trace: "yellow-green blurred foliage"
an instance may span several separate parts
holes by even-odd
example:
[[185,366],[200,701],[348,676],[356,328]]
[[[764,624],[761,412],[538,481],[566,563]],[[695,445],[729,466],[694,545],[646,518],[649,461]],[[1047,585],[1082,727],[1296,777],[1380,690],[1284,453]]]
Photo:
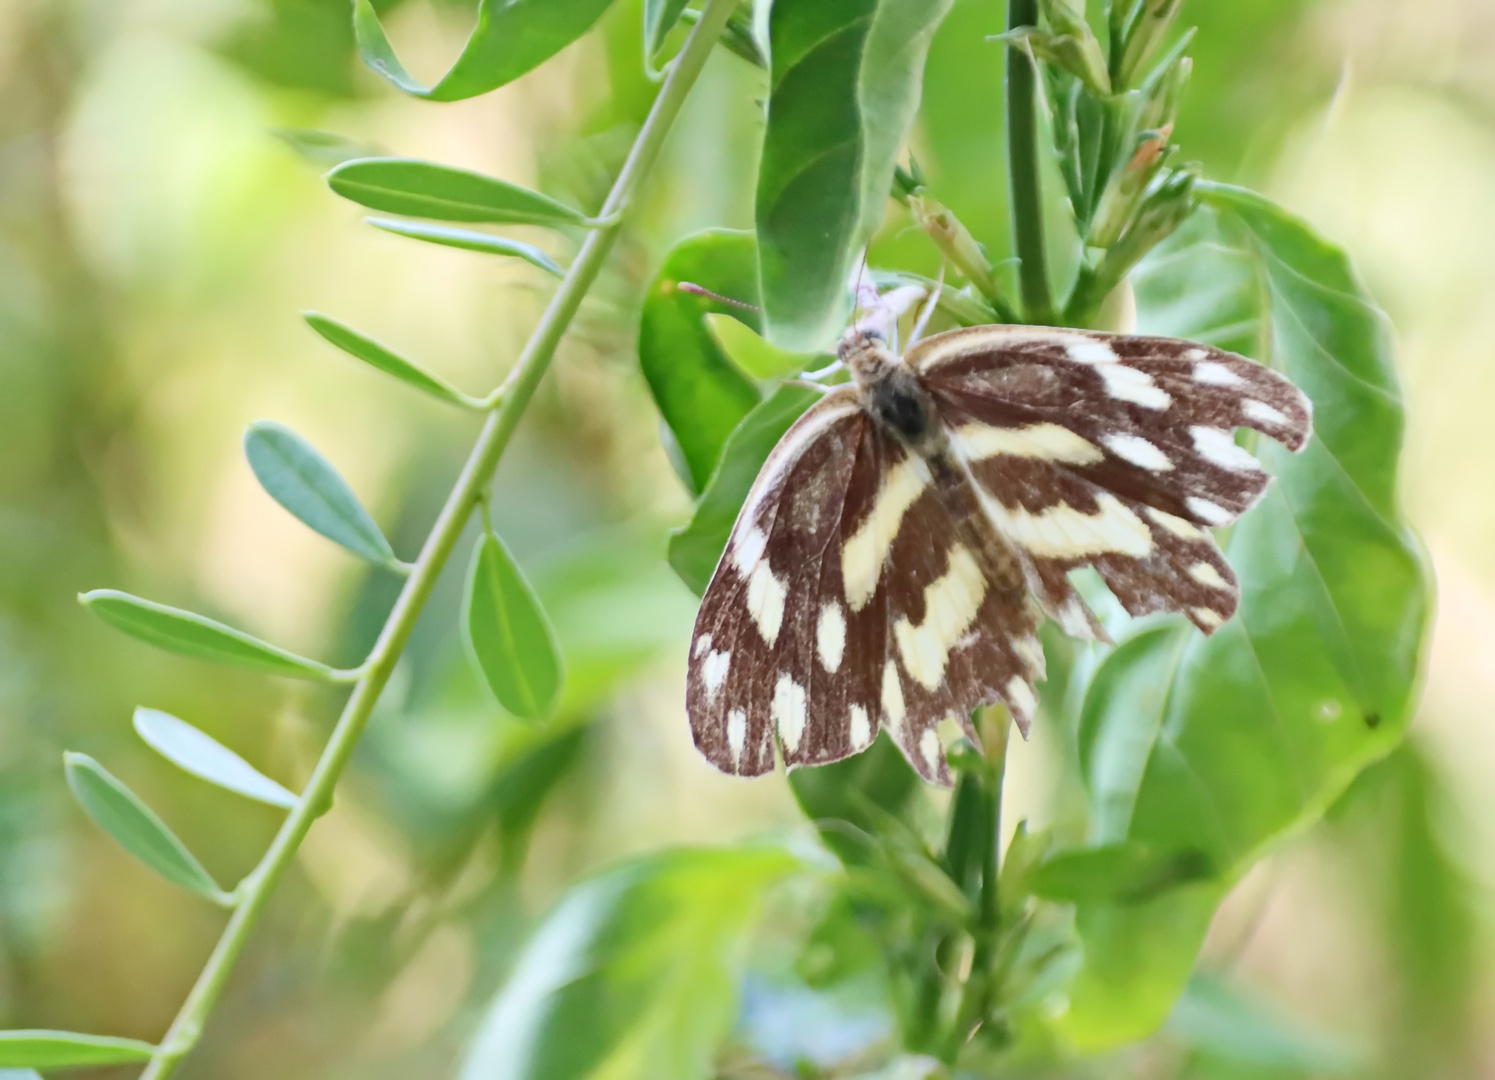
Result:
[[[477,429],[353,362],[307,331],[297,312],[321,309],[421,360],[474,393],[495,385],[521,346],[550,282],[528,265],[414,243],[368,228],[273,131],[312,127],[537,186],[595,209],[653,92],[638,63],[638,3],[619,2],[597,31],[533,74],[481,100],[438,106],[401,98],[354,62],[344,0],[0,0],[0,1027],[45,1026],[158,1038],[215,939],[223,915],[157,881],[98,833],[66,796],[61,750],[93,754],[147,798],[224,883],[249,870],[279,818],[175,772],[132,736],[130,709],[148,703],[197,723],[289,786],[302,782],[336,711],[332,694],[157,654],[92,622],[73,600],[78,590],[109,585],[212,614],[279,643],[341,664],[358,661],[397,588],[289,518],[258,488],[239,450],[244,425],[261,417],[291,423],[335,463],[410,558]],[[448,573],[330,815],[317,824],[184,1077],[441,1077],[527,926],[578,872],[616,855],[671,842],[721,840],[799,821],[781,779],[744,783],[716,775],[692,750],[682,707],[683,650],[695,601],[662,564],[664,536],[688,512],[633,357],[637,297],[659,257],[678,236],[707,225],[749,226],[761,75],[719,49],[680,122],[643,212],[590,299],[498,475],[493,518],[551,606],[571,665],[571,738],[534,750],[468,677],[455,631],[459,564]],[[1192,0],[1183,19],[1200,25],[1192,94],[1175,138],[1215,178],[1256,184],[1348,246],[1398,328],[1411,412],[1403,497],[1432,552],[1442,587],[1425,703],[1408,746],[1363,778],[1324,824],[1251,874],[1220,915],[1207,952],[1296,1020],[1363,1048],[1367,1077],[1495,1077],[1495,784],[1495,220],[1495,7],[1487,0]],[[995,247],[1003,228],[998,51],[981,37],[1002,28],[1000,1],[962,0],[934,48],[919,141],[992,166],[992,189],[941,193]],[[411,0],[382,7],[410,67],[431,77],[456,55],[471,16],[468,4]],[[1042,733],[1013,752],[1009,819],[1040,816],[1052,758]],[[1164,1038],[1110,1075],[1269,1076],[1179,1060]],[[557,780],[529,831],[512,764],[530,751]],[[568,242],[544,232],[514,231],[564,258]]]

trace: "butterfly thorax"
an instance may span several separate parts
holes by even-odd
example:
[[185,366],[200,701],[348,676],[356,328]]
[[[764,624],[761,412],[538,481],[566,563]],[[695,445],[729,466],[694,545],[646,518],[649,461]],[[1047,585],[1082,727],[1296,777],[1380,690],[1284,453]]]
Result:
[[885,430],[913,451],[928,459],[943,458],[948,446],[948,439],[936,416],[934,404],[911,369],[886,347],[878,334],[854,329],[843,338],[838,348],[838,355],[850,371],[862,397],[863,407]]

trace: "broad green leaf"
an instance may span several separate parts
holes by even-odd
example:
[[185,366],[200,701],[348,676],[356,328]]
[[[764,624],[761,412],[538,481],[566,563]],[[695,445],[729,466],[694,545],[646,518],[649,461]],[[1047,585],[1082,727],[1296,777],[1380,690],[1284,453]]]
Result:
[[552,225],[586,225],[584,214],[549,197],[493,177],[448,166],[407,158],[367,158],[349,161],[332,169],[326,177],[329,188],[343,197],[372,209],[418,217],[470,223],[502,223]]
[[786,383],[748,414],[732,432],[689,525],[671,535],[667,556],[672,567],[696,594],[703,594],[722,554],[739,511],[768,454],[798,417],[821,397],[824,391],[805,383]]
[[50,1069],[130,1064],[149,1060],[157,1048],[149,1044],[136,1040],[49,1030],[14,1030],[0,1032],[0,1069],[44,1068]]
[[370,562],[388,565],[397,563],[393,550],[379,528],[340,475],[312,445],[287,426],[271,421],[257,421],[249,426],[243,439],[246,458],[265,491],[281,506],[308,527]]
[[305,160],[324,169],[333,167],[350,160],[381,156],[381,149],[375,145],[335,133],[309,129],[296,129],[285,128],[276,130],[272,133]]
[[756,245],[751,233],[727,230],[709,230],[683,239],[669,254],[646,295],[642,312],[638,349],[641,367],[656,403],[685,458],[694,493],[704,490],[730,432],[760,400],[756,387],[725,355],[704,323],[706,314],[729,312],[755,330],[759,327],[756,311],[741,309],[677,288],[684,281],[735,301],[756,305],[758,298]]
[[1201,853],[1188,851],[1157,851],[1141,843],[1124,842],[1093,847],[1064,850],[1052,854],[1031,871],[1025,880],[1030,892],[1047,899],[1070,902],[1102,901],[1135,902],[1145,900],[1182,883],[1213,877],[1214,869]]
[[297,797],[282,786],[259,772],[236,754],[193,726],[167,713],[139,706],[135,711],[133,720],[136,733],[157,752],[184,770],[215,785],[267,804],[289,809],[297,805]]
[[354,25],[358,48],[366,64],[407,94],[435,101],[455,101],[487,93],[529,72],[586,32],[604,12],[612,0],[480,0],[476,26],[454,66],[431,88],[412,78],[395,55],[370,0],[355,0]]
[[463,610],[464,633],[474,659],[497,699],[509,712],[524,719],[536,719],[548,713],[554,704],[562,681],[562,664],[553,629],[533,590],[500,540],[486,530],[474,551]]
[[851,304],[847,285],[861,251],[882,219],[901,143],[917,108],[925,58],[934,33],[953,0],[776,0],[770,12],[771,89],[756,199],[756,217],[768,338],[783,348],[800,351],[826,348],[843,328]]
[[1262,438],[1257,453],[1276,479],[1261,503],[1231,529],[1224,550],[1242,585],[1241,610],[1210,639],[1173,622],[1144,628],[1105,659],[1088,690],[1081,718],[1080,751],[1091,799],[1095,843],[1135,842],[1160,851],[1199,851],[1220,871],[1216,881],[1187,887],[1138,905],[1081,904],[1076,917],[1086,956],[1060,1025],[1081,1048],[1096,1049],[1144,1036],[1160,1023],[1183,988],[1217,902],[1227,889],[1273,842],[1314,822],[1362,768],[1389,752],[1403,736],[1412,709],[1430,603],[1430,579],[1415,539],[1397,511],[1395,483],[1403,420],[1388,327],[1341,252],[1293,217],[1250,192],[1210,185],[1205,192],[1209,207],[1143,265],[1135,278],[1140,330],[1207,341],[1253,355],[1287,374],[1315,403],[1315,436],[1300,456]]
[[1244,995],[1218,977],[1194,975],[1167,1022],[1167,1033],[1175,1040],[1209,1057],[1233,1064],[1319,1076],[1359,1073],[1367,1062],[1350,1047],[1323,1034],[1300,1028],[1297,1024]]
[[481,232],[423,223],[375,218],[367,218],[368,224],[385,231],[435,244],[488,254],[517,257],[557,277],[563,277],[564,271],[549,255],[534,245]]
[[778,348],[732,315],[713,313],[705,315],[706,325],[716,343],[741,371],[756,380],[778,379],[833,362],[833,356],[816,353],[794,353]]
[[678,22],[687,5],[688,0],[644,0],[643,16],[644,20],[644,41],[646,61],[650,60],[660,52],[667,36]]
[[473,399],[444,380],[400,356],[374,340],[327,316],[316,312],[304,312],[303,317],[310,327],[328,341],[349,354],[425,393],[452,404],[465,405],[476,404]]
[[800,863],[781,849],[762,847],[669,851],[629,861],[574,887],[547,917],[519,959],[510,980],[493,1003],[457,1075],[460,1080],[697,1080],[708,1075],[713,1055],[735,1019],[736,980],[746,932],[768,887],[798,870]]
[[90,756],[69,752],[64,755],[67,782],[79,804],[100,827],[131,854],[171,883],[221,903],[226,901],[226,895],[192,854],[149,807]]
[[100,589],[79,595],[80,603],[111,626],[164,650],[208,661],[250,668],[286,677],[331,681],[339,681],[340,673],[320,662],[302,657],[203,616],[136,597],[116,590]]

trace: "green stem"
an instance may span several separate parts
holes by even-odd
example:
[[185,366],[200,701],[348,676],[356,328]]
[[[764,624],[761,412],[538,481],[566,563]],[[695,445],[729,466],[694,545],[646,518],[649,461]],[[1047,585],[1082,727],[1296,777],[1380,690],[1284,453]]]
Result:
[[1002,710],[992,710],[1001,716],[1000,722],[984,724],[982,732],[986,766],[979,785],[982,823],[981,875],[971,970],[962,992],[951,1037],[945,1049],[944,1060],[952,1065],[962,1048],[990,1013],[992,996],[996,988],[994,978],[997,958],[1000,952],[1002,931],[999,888],[1000,870],[1001,810],[1010,720]]
[[[1007,46],[1006,99],[1009,182],[1013,219],[1014,247],[1018,258],[1020,290],[1027,320],[1032,323],[1052,324],[1054,316],[1045,255],[1035,101],[1036,72],[1034,60],[1019,42]],[[1008,30],[1037,25],[1038,20],[1037,0],[1008,0]]]
[[666,135],[736,4],[736,0],[708,0],[700,19],[669,74],[600,213],[611,225],[590,232],[513,368],[387,620],[298,803],[286,819],[260,863],[241,885],[241,898],[211,956],[144,1073],[141,1080],[164,1080],[196,1043],[256,923],[316,818],[330,807],[334,789],[436,583],[569,324],[597,276],[617,236],[618,223],[659,154]]

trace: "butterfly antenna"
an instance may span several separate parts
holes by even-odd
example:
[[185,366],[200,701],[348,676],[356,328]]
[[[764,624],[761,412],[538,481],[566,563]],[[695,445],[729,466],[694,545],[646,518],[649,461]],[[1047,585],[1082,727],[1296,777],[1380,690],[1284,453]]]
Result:
[[741,309],[757,312],[761,312],[761,308],[757,305],[722,295],[691,282],[681,281],[676,284],[676,290],[689,294],[711,299],[723,304]]
[[920,340],[937,307],[943,287],[945,269],[942,263],[938,279],[917,319],[910,338],[909,344],[910,350]]

